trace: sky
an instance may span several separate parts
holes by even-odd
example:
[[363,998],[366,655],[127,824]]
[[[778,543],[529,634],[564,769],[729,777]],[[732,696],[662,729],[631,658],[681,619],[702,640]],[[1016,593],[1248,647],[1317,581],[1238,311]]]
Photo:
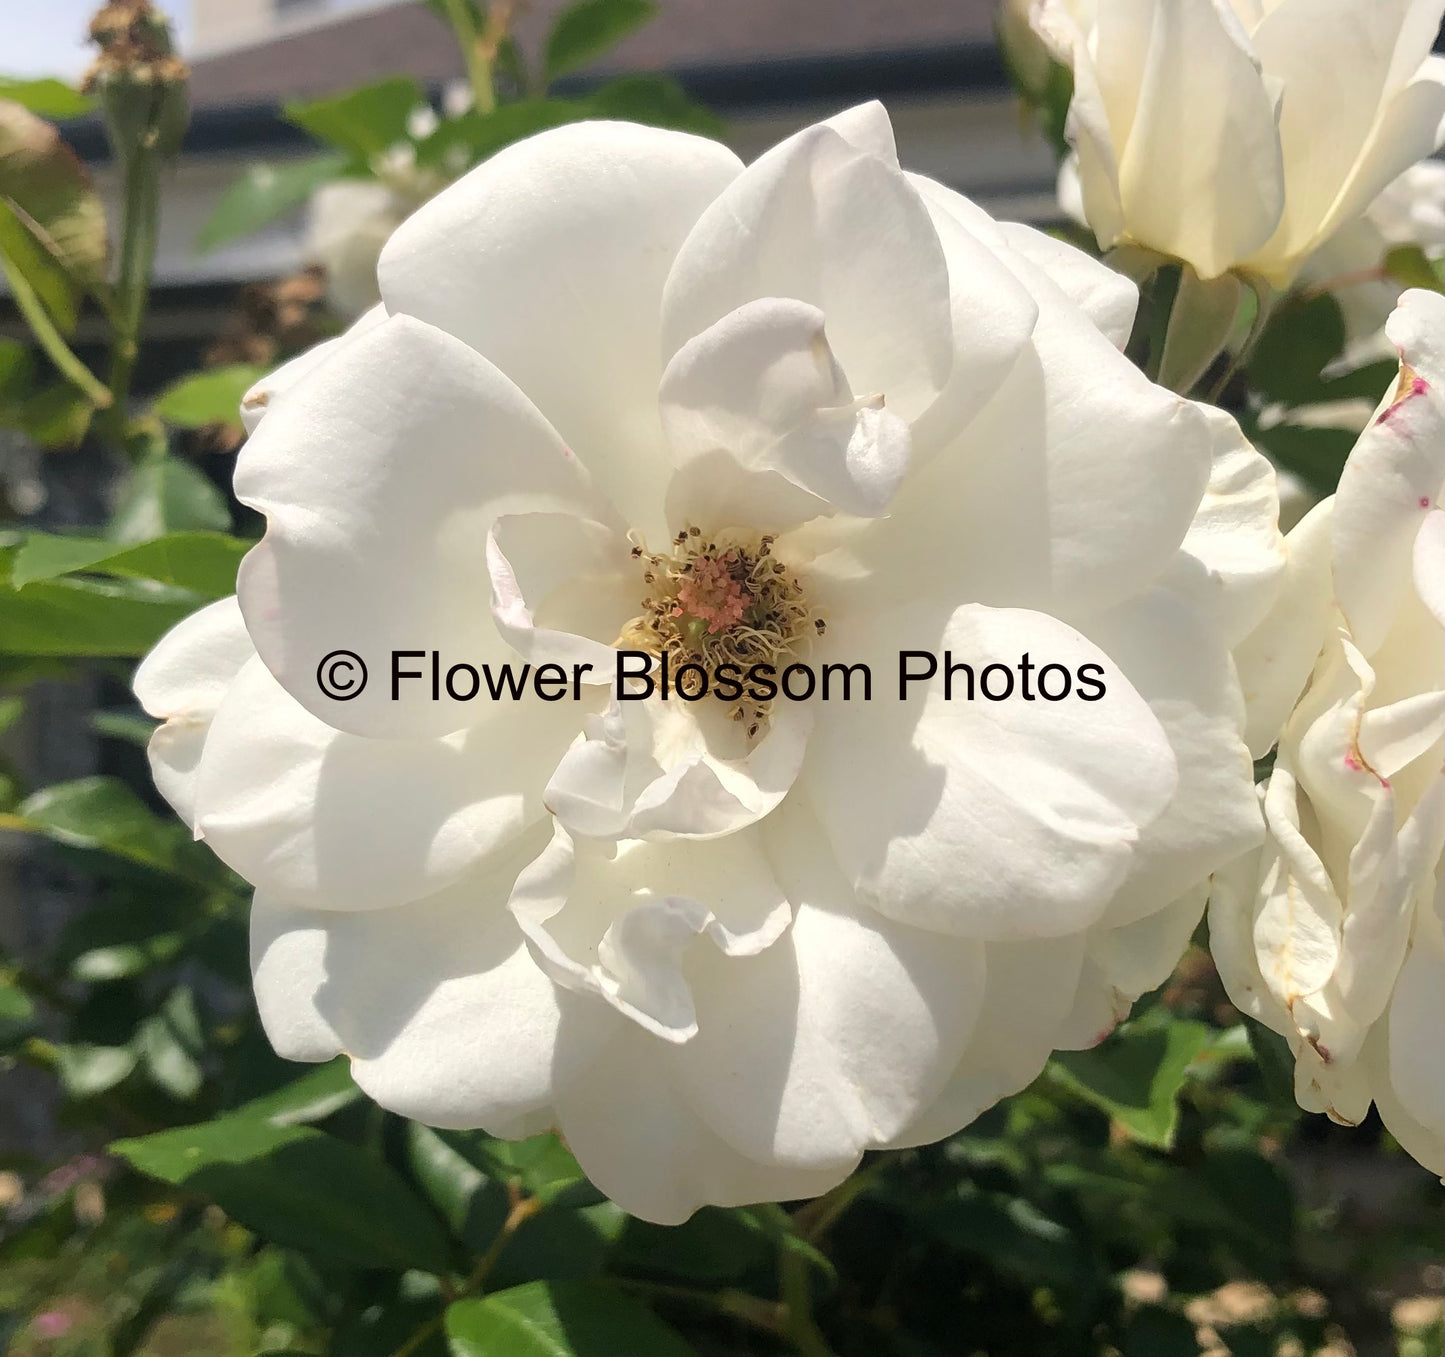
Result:
[[[100,0],[0,0],[0,74],[29,76],[58,75],[72,80],[88,67],[92,54],[86,38],[87,23],[100,6]],[[161,0],[160,6],[177,26],[181,47],[185,48],[190,16],[190,0]]]

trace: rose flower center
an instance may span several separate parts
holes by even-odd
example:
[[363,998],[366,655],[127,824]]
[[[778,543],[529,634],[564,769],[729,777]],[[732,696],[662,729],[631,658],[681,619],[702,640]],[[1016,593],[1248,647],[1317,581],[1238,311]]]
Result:
[[[778,671],[798,655],[810,637],[823,632],[825,623],[811,614],[800,579],[773,552],[772,536],[751,537],[730,532],[711,536],[691,525],[677,534],[669,554],[649,554],[642,545],[634,545],[631,555],[642,564],[647,593],[640,614],[625,626],[616,645],[666,657],[674,674],[685,664],[698,665],[713,682],[724,664],[736,667],[734,678],[746,687],[748,671],[755,665],[771,665]],[[767,717],[768,703],[752,701],[745,693],[732,705],[732,720],[749,722],[748,736],[753,736]],[[676,684],[681,693],[696,697],[702,681],[691,671]]]

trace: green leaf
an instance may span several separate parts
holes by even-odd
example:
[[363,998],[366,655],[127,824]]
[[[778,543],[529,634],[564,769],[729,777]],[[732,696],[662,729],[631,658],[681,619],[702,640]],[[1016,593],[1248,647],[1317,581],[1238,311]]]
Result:
[[24,700],[17,696],[0,699],[0,736],[17,723],[24,711]]
[[11,1048],[36,1031],[38,1020],[34,1005],[28,995],[13,982],[0,975],[0,1052]]
[[47,77],[27,79],[0,76],[0,100],[8,100],[20,104],[33,113],[47,119],[64,120],[83,117],[93,109],[93,100],[59,79]]
[[216,600],[234,593],[237,567],[253,543],[216,532],[193,531],[172,533],[133,547],[119,548],[109,539],[30,534],[16,552],[11,577],[14,588],[21,589],[37,581],[54,579],[80,571],[149,580],[186,589]]
[[326,154],[306,159],[278,164],[256,164],[249,167],[225,192],[198,235],[197,249],[208,253],[235,239],[254,233],[277,218],[305,203],[316,189],[338,178],[351,163],[350,157],[340,154]]
[[76,917],[65,929],[60,946],[60,960],[71,978],[88,983],[101,983],[129,978],[174,960],[184,947],[186,937],[172,912],[164,909],[140,911],[130,902],[92,907]]
[[1359,437],[1353,430],[1282,421],[1266,429],[1257,427],[1251,430],[1252,440],[1278,467],[1293,472],[1321,499],[1334,492],[1346,461]]
[[283,117],[316,137],[363,161],[387,151],[400,142],[409,140],[407,126],[409,114],[426,100],[420,85],[410,77],[396,76],[363,86],[340,95],[312,101],[287,103],[283,109]]
[[481,1298],[458,1301],[447,1309],[445,1326],[452,1357],[624,1357],[688,1357],[694,1350],[671,1328],[638,1302],[601,1283],[535,1281]]
[[1072,1292],[1085,1284],[1091,1261],[1081,1239],[1025,1199],[985,1191],[964,1183],[955,1199],[939,1203],[924,1214],[928,1232],[949,1246],[987,1260],[998,1272],[1031,1287],[1045,1285]]
[[620,1247],[623,1268],[713,1283],[731,1280],[765,1264],[770,1254],[769,1233],[754,1217],[744,1211],[705,1207],[677,1227],[664,1227],[629,1218]]
[[144,749],[159,724],[155,719],[136,713],[121,711],[103,711],[94,713],[90,716],[90,729],[103,737],[122,741]]
[[18,423],[16,412],[8,407],[19,407],[29,394],[35,375],[35,366],[28,347],[18,340],[0,337],[0,427],[13,427]]
[[1267,399],[1292,405],[1312,403],[1324,399],[1322,371],[1345,349],[1345,323],[1339,302],[1330,294],[1321,294],[1305,301],[1287,300],[1271,317],[1246,369],[1251,386]]
[[1439,293],[1445,290],[1439,262],[1431,260],[1419,245],[1405,244],[1391,249],[1385,256],[1384,265],[1385,273],[1403,288],[1418,288]]
[[442,1272],[448,1267],[449,1247],[438,1221],[389,1167],[359,1148],[307,1126],[279,1126],[256,1117],[233,1115],[198,1125],[113,1143],[109,1148],[143,1173],[207,1197],[242,1224],[272,1242],[317,1252],[357,1266]]
[[726,129],[725,123],[708,109],[692,100],[677,82],[665,76],[632,75],[609,82],[587,100],[595,117],[624,120],[716,138],[721,137]]
[[63,1090],[72,1098],[85,1099],[106,1092],[124,1080],[133,1070],[137,1062],[137,1052],[129,1046],[114,1046],[74,1044],[57,1047],[57,1073]]
[[1109,1038],[1091,1050],[1057,1053],[1050,1068],[1061,1083],[1109,1115],[1142,1142],[1160,1148],[1171,1147],[1178,1120],[1177,1097],[1184,1084],[1188,1066],[1209,1045],[1211,1030],[1203,1023],[1170,1018],[1156,1019],[1151,1015],[1118,1028]]
[[33,290],[40,305],[62,335],[68,336],[73,333],[78,317],[81,293],[78,283],[44,247],[0,192],[0,263],[7,270],[14,270]]
[[657,8],[653,0],[581,0],[560,13],[546,41],[544,67],[547,83],[593,62],[654,16]]
[[350,1061],[343,1057],[338,1057],[276,1090],[246,1103],[236,1110],[235,1115],[264,1120],[275,1126],[299,1125],[323,1120],[338,1111],[359,1101],[363,1095],[350,1076]]
[[199,1092],[203,1081],[200,1059],[204,1051],[204,1038],[192,991],[187,987],[181,986],[171,991],[156,1013],[143,1020],[136,1031],[135,1044],[141,1067],[155,1084],[176,1099],[186,1102]]
[[504,1186],[480,1170],[436,1131],[416,1123],[408,1123],[406,1130],[407,1159],[416,1180],[442,1215],[457,1238],[477,1250],[485,1249],[505,1221],[510,1205],[509,1194]]
[[240,424],[239,409],[241,398],[265,373],[265,368],[249,364],[231,364],[195,373],[172,384],[157,397],[154,408],[156,414],[169,423],[184,428],[200,428],[215,424]]
[[1253,1019],[1245,1019],[1245,1026],[1250,1047],[1266,1089],[1273,1098],[1287,1106],[1293,1106],[1295,1095],[1295,1058],[1285,1037]]
[[526,100],[504,105],[487,114],[473,110],[441,122],[433,133],[417,146],[418,165],[425,167],[447,166],[460,157],[469,165],[481,162],[505,147],[536,133],[598,115],[587,103],[549,100]]
[[195,594],[144,581],[67,578],[36,582],[19,592],[9,585],[11,551],[0,551],[0,653],[13,656],[82,656],[137,657],[145,654],[166,631],[196,610],[201,601]]
[[90,400],[67,381],[55,380],[42,385],[22,401],[13,422],[41,447],[52,449],[68,449],[78,447],[85,437],[96,409]]
[[[497,1287],[517,1285],[541,1276],[554,1280],[585,1280],[600,1277],[627,1224],[627,1216],[614,1202],[604,1199],[580,1206],[573,1193],[554,1200],[547,1208],[525,1221],[511,1238],[497,1263],[490,1281]],[[588,1185],[589,1196],[600,1196]]]
[[0,821],[4,827],[24,829],[72,846],[102,851],[140,866],[208,886],[216,884],[221,870],[209,851],[195,842],[182,824],[156,815],[123,783],[114,778],[95,776],[45,787],[22,802],[15,816]]
[[587,1181],[575,1158],[554,1134],[548,1133],[517,1141],[502,1141],[481,1135],[451,1137],[451,1143],[479,1167],[504,1183],[510,1183],[551,1205],[565,1196],[569,1204],[584,1205],[603,1199]]
[[133,472],[111,522],[108,534],[119,543],[145,543],[175,531],[197,529],[227,532],[233,524],[225,496],[205,474],[186,461],[170,456],[161,448],[147,455]]
[[108,257],[105,211],[83,165],[51,124],[18,103],[0,98],[0,199],[46,254],[83,288],[97,292],[105,287]]

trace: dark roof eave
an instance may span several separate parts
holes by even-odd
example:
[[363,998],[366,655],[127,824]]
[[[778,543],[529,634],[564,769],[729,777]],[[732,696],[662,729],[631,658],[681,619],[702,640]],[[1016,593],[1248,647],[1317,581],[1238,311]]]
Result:
[[[845,104],[876,98],[979,94],[1006,90],[1009,83],[995,44],[983,42],[942,45],[926,49],[767,59],[747,63],[682,67],[666,72],[694,98],[725,117],[743,112],[809,103]],[[183,149],[189,154],[304,151],[315,147],[311,137],[282,118],[279,106],[268,104],[203,105],[193,110]],[[98,163],[109,159],[109,149],[100,119],[93,116],[61,124],[64,135],[83,161]],[[554,92],[565,97],[585,94],[616,74],[647,74],[631,70],[560,81]]]

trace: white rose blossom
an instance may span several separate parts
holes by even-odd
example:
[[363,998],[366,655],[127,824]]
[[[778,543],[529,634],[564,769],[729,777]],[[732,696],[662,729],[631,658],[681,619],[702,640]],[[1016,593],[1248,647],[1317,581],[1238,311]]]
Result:
[[[807,1196],[840,1182],[867,1148],[934,1140],[1031,1081],[1055,1047],[1090,1045],[1169,972],[1202,912],[1207,875],[1260,839],[1240,697],[1229,653],[1271,605],[1283,561],[1272,472],[1229,419],[1151,385],[1120,353],[1137,301],[1132,285],[1063,243],[991,219],[953,191],[900,171],[886,114],[873,104],[800,132],[746,169],[721,145],[615,122],[572,125],[505,149],[416,212],[382,253],[380,306],[341,339],[290,363],[249,395],[235,489],[269,524],[229,599],[182,623],[141,666],[136,692],[163,724],[151,748],[159,786],[221,857],[254,884],[253,967],[261,1018],[278,1052],[305,1061],[348,1053],[357,1082],[382,1105],[430,1124],[514,1135],[557,1126],[595,1183],[635,1215],[678,1222],[699,1206]],[[611,686],[617,644],[659,655],[872,665],[872,701],[619,701]],[[1101,665],[1108,692],[1098,701],[943,701],[940,678],[896,700],[900,649],[973,663]],[[595,665],[562,700],[434,700],[427,679],[389,687],[389,653],[436,649],[448,663]],[[343,647],[368,659],[373,680],[353,701],[318,691],[318,661]]]
[[1365,210],[1397,175],[1438,148],[1445,136],[1445,59],[1429,55],[1443,14],[1439,0],[1037,0],[1034,24],[1075,77],[1066,133],[1075,151],[1066,171],[1065,200],[1076,194],[1102,249],[1130,243],[1182,260],[1206,281],[1233,269],[1258,275],[1280,289],[1288,284],[1308,256]]
[[1417,246],[1428,259],[1437,260],[1445,255],[1445,162],[1430,159],[1412,167],[1392,182],[1361,217],[1343,227],[1307,260],[1298,277],[1301,285],[1330,288],[1342,308],[1347,348],[1327,374],[1354,368],[1395,355],[1384,330],[1385,322],[1398,304],[1403,288],[1382,270],[1387,254],[1398,246]]
[[1387,1127],[1414,1157],[1437,1174],[1445,1171],[1445,1070],[1439,1056],[1445,1021],[1445,933],[1442,929],[1442,845],[1445,835],[1445,514],[1440,505],[1445,468],[1445,297],[1411,290],[1389,322],[1387,332],[1401,354],[1400,376],[1347,461],[1335,496],[1319,505],[1290,535],[1290,572],[1273,615],[1240,658],[1246,685],[1257,688],[1256,712],[1263,725],[1284,719],[1275,765],[1262,798],[1269,833],[1265,845],[1219,876],[1210,911],[1212,948],[1234,1004],[1288,1038],[1296,1058],[1296,1093],[1302,1107],[1358,1124],[1374,1101]]

